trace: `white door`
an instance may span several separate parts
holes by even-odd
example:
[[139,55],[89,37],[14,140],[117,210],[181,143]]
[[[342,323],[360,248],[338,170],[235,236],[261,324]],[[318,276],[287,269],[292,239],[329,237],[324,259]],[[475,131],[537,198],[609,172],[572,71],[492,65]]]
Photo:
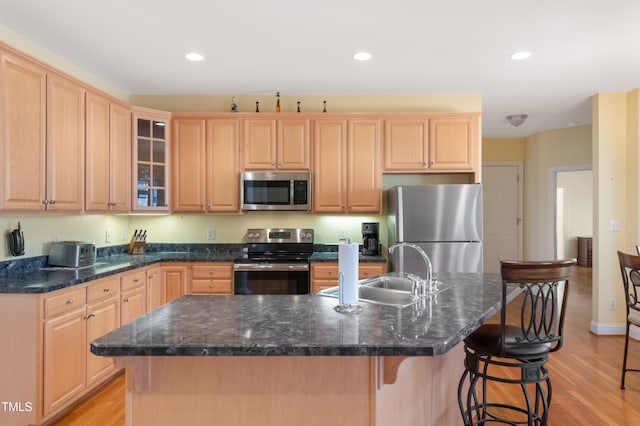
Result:
[[484,273],[498,273],[500,268],[499,264],[500,260],[522,260],[521,221],[519,214],[521,199],[518,165],[484,165],[482,171],[483,195],[483,255],[484,259],[483,268]]

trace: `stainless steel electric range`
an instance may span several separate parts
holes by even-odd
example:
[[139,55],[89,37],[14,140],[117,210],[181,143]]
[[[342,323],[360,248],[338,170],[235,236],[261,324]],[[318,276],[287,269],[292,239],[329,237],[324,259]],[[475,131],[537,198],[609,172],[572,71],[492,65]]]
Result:
[[313,253],[314,229],[286,228],[275,228],[257,229],[253,228],[247,230],[247,253],[241,257],[234,260],[234,294],[243,295],[278,294],[308,294],[310,290],[309,258]]

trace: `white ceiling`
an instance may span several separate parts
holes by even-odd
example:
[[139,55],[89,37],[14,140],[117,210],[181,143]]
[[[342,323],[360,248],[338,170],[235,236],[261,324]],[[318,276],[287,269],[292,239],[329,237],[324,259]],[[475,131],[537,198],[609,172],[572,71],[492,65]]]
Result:
[[[544,130],[591,123],[591,95],[603,92],[624,92],[640,87],[640,1],[636,0],[304,0],[247,0],[243,1],[165,0],[0,0],[0,24],[44,47],[131,94],[247,94],[251,93],[332,94],[481,93],[483,105],[483,137],[520,137]],[[527,113],[530,118],[518,129],[506,123],[506,114]],[[373,54],[373,59],[365,64],[352,60],[352,54],[363,49]],[[197,51],[205,55],[205,61],[191,64],[183,58],[188,51]],[[521,50],[531,51],[534,55],[525,61],[512,61],[509,54]]]

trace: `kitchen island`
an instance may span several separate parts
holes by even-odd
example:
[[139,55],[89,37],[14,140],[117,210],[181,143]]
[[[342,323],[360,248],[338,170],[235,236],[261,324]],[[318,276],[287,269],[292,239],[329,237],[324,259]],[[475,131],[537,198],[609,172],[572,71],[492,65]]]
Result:
[[[336,299],[319,295],[263,296],[184,296],[92,342],[91,349],[94,354],[115,357],[117,365],[127,369],[127,425],[254,425],[414,425],[418,424],[447,425],[458,424],[457,385],[463,366],[462,340],[501,308],[501,284],[498,274],[438,274],[445,290],[422,302],[403,309],[364,302],[361,314],[346,315],[335,312]],[[513,288],[510,298],[518,292]]]

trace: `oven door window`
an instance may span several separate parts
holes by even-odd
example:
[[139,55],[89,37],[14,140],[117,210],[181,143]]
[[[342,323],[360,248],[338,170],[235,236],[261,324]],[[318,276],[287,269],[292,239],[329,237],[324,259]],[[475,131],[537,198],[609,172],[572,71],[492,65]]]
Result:
[[307,294],[310,292],[308,271],[235,271],[234,276],[234,294],[248,295],[285,294]]
[[291,205],[291,200],[290,181],[281,180],[267,181],[260,180],[258,181],[244,181],[244,204],[263,205]]

